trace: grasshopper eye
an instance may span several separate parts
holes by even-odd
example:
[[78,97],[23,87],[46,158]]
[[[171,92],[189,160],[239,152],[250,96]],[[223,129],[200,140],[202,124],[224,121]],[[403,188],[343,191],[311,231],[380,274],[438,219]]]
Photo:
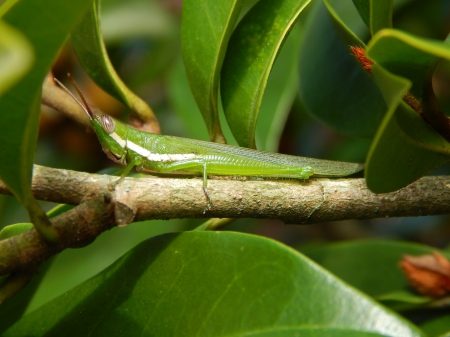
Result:
[[102,115],[100,121],[103,128],[108,134],[110,134],[114,132],[116,126],[114,120],[108,115]]

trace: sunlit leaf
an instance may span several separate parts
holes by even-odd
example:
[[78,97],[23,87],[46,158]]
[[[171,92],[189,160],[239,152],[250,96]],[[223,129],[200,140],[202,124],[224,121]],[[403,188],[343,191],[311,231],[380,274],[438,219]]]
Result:
[[340,329],[379,334],[386,336],[423,336],[418,329],[354,290],[297,252],[277,242],[263,238],[233,232],[221,233],[197,231],[178,234],[169,234],[151,239],[139,245],[101,273],[28,315],[7,331],[3,336],[31,335],[35,336],[52,335],[77,336],[86,334],[116,336],[124,334],[146,336],[229,336],[260,334],[266,331],[295,330],[303,329],[314,334],[315,329]]
[[183,4],[182,31],[182,52],[188,80],[193,94],[205,121],[211,141],[223,143],[224,140],[219,121],[218,96],[218,89],[220,72],[230,36],[236,24],[242,6],[243,0],[223,0],[219,1],[185,0]]
[[283,43],[301,12],[308,5],[309,0],[274,0],[270,1],[261,1],[251,8],[237,26],[230,40],[222,70],[221,79],[221,96],[226,118],[236,140],[242,146],[255,148],[255,130],[261,103],[265,90],[270,72]]
[[24,35],[1,20],[0,21],[0,96],[3,94],[21,79],[31,67],[34,60],[34,55],[33,48]]

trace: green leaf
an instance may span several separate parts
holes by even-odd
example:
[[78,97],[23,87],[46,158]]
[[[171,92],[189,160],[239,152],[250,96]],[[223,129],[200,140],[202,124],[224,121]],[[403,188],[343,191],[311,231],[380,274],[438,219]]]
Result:
[[424,296],[420,296],[415,293],[413,293],[411,288],[411,291],[401,290],[395,291],[378,296],[375,298],[379,301],[390,308],[396,311],[408,310],[421,308],[430,303],[434,300],[432,298]]
[[[45,275],[47,271],[52,264],[54,259],[49,259],[42,264],[39,268],[37,273],[25,287],[18,293],[8,300],[3,303],[0,307],[0,335],[16,322],[20,319],[26,310],[31,300],[40,286]],[[31,226],[33,224],[28,224]]]
[[[180,59],[175,65],[170,75],[168,90],[171,102],[176,114],[181,118],[181,125],[174,128],[178,130],[168,134],[174,134],[190,138],[204,140],[209,140],[207,128],[199,122],[200,111],[191,91],[188,82],[184,65],[180,57]],[[223,111],[219,105],[219,116],[221,120],[222,130],[228,144],[237,145],[226,123],[224,123]],[[175,123],[167,123],[171,128]],[[163,133],[166,134],[167,130]]]
[[392,20],[393,8],[394,0],[353,0],[354,4],[362,18],[365,23],[370,30],[371,35],[373,35],[382,29],[387,28],[392,28]]
[[312,327],[306,328],[286,328],[280,327],[266,330],[261,332],[259,331],[252,333],[246,333],[243,335],[250,337],[299,337],[297,336],[306,337],[376,337],[378,336],[380,337],[385,336],[377,333],[366,332],[362,332],[357,330],[341,329],[319,328]]
[[100,31],[100,0],[95,0],[91,2],[90,10],[87,10],[79,23],[72,32],[71,37],[71,42],[84,69],[95,82],[103,89],[111,95],[122,102],[132,110],[140,119],[144,124],[143,129],[154,133],[159,133],[159,125],[153,112],[149,106],[129,89],[118,76],[109,59],[107,53]]
[[299,15],[311,0],[273,0],[271,1],[259,1],[244,17],[239,23],[230,39],[221,74],[221,96],[226,118],[235,138],[240,146],[255,148],[255,129],[261,103],[269,75],[276,58],[286,38]]
[[206,1],[200,0],[185,0],[183,4],[182,27],[182,53],[189,85],[205,121],[211,141],[222,143],[225,142],[220,126],[218,104],[218,88],[220,72],[230,36],[236,24],[242,6],[243,0]]
[[395,30],[383,30],[376,35],[367,48],[366,55],[376,62],[372,69],[373,76],[383,94],[389,109],[375,137],[368,154],[365,173],[367,186],[375,193],[382,193],[394,191],[407,185],[442,165],[450,160],[450,144],[446,141],[423,120],[419,115],[403,102],[403,97],[409,90],[414,94],[420,96],[425,82],[429,81],[430,68],[434,68],[438,57],[450,59],[450,47],[443,42],[415,37]]
[[430,320],[421,325],[422,329],[430,336],[449,337],[450,335],[450,330],[449,325],[450,315],[447,314]]
[[24,232],[33,228],[33,225],[30,223],[18,223],[13,225],[5,226],[0,232],[0,240],[2,240],[7,239],[20,234]]
[[346,285],[312,262],[293,250],[277,242],[265,238],[230,232],[187,232],[180,234],[170,234],[157,237],[142,243],[101,273],[28,315],[8,330],[3,336],[33,335],[38,336],[123,335],[125,330],[129,335],[152,336],[234,336],[256,334],[271,330],[290,329],[344,329],[387,336],[423,336],[421,332],[413,326]]
[[[41,233],[45,233],[48,240],[55,240],[56,234],[48,227],[49,223],[44,213],[33,197],[31,191],[31,173],[37,136],[39,114],[41,85],[45,76],[74,23],[78,20],[88,1],[64,2],[53,0],[46,1],[44,6],[41,0],[25,0],[19,2],[4,15],[4,20],[23,34],[35,48],[36,62],[33,68],[10,90],[0,98],[0,125],[5,126],[0,134],[0,154],[2,161],[0,168],[0,176],[20,202],[26,207],[32,221],[37,227]],[[44,12],[49,15],[38,15]]]
[[410,92],[418,98],[421,97],[424,84],[428,82],[433,70],[436,66],[439,58],[450,59],[450,45],[446,41],[442,41],[418,37],[395,29],[385,29],[376,34],[367,46],[366,52],[366,56],[392,73],[410,80],[412,84]]
[[354,5],[362,19],[368,28],[370,28],[370,24],[371,18],[370,16],[371,12],[370,13],[371,0],[352,0]]
[[99,236],[92,244],[82,248],[65,250],[56,256],[52,265],[45,276],[40,286],[26,310],[26,314],[31,312],[83,282],[87,280],[111,265],[124,254],[141,242],[151,237],[165,233],[170,232],[180,231],[187,227],[187,220],[180,220],[176,220],[164,221],[160,220],[147,221],[130,224],[124,227],[115,227]]
[[305,255],[312,259],[319,264],[345,281],[369,295],[379,297],[403,289],[409,288],[409,284],[401,269],[399,267],[399,263],[404,255],[419,255],[430,254],[435,250],[445,256],[450,257],[450,252],[440,251],[432,247],[404,242],[387,240],[360,240],[326,245],[318,248],[314,248],[304,251]]
[[0,96],[17,83],[30,69],[34,61],[34,54],[32,46],[23,34],[9,25],[0,20]]
[[268,78],[263,98],[261,103],[256,132],[256,143],[258,149],[273,152],[277,152],[281,135],[284,129],[286,121],[290,112],[292,104],[298,91],[298,60],[301,40],[304,32],[304,27],[298,22],[292,30],[283,45],[278,55]]
[[164,3],[158,0],[133,0],[129,1],[107,1],[102,3],[101,10],[101,28],[103,40],[107,48],[116,48],[120,50],[125,46],[131,45],[139,48],[139,57],[133,58],[131,62],[125,62],[134,56],[133,49],[120,58],[127,65],[121,73],[130,88],[134,88],[146,85],[151,81],[168,72],[179,54],[179,33],[180,29],[178,18],[168,11]]
[[[35,300],[36,293],[39,293],[38,289],[42,289],[41,285],[43,280],[55,259],[51,258],[43,263],[39,268],[37,273],[23,289],[12,298],[4,303],[0,306],[0,317],[2,318],[0,321],[0,334],[2,333],[22,317],[31,303]],[[0,232],[0,240],[6,239],[20,234],[33,228],[33,224],[29,223],[20,223],[4,227]],[[47,213],[48,218],[54,217],[74,207],[75,206],[63,205],[58,205]]]
[[[337,131],[349,135],[367,137],[373,137],[387,109],[386,105],[379,90],[374,82],[357,61],[350,53],[349,46],[364,46],[363,42],[350,30],[337,13],[336,9],[338,5],[342,7],[343,3],[334,1],[324,1],[325,7],[321,2],[307,29],[300,55],[299,71],[300,77],[300,95],[308,111],[325,124]],[[355,10],[352,5],[347,11]]]

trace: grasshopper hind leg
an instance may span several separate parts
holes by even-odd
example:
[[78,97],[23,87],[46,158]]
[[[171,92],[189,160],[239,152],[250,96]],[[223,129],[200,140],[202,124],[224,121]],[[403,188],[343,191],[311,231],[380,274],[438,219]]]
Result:
[[201,172],[203,179],[203,191],[206,198],[207,204],[203,214],[212,209],[212,201],[211,197],[207,188],[207,176],[208,174],[207,169],[207,165],[206,161],[201,158],[190,159],[182,160],[171,163],[164,163],[164,165],[160,167],[159,171],[164,173],[165,172],[169,172],[186,169],[199,168],[194,170],[189,170],[192,172]]

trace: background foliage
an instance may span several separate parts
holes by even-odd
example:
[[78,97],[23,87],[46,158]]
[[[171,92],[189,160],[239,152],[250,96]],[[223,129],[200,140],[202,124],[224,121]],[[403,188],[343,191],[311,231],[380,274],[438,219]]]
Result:
[[[30,213],[39,212],[29,188],[31,163],[92,172],[111,166],[94,135],[57,112],[39,103],[42,82],[49,69],[62,81],[68,71],[74,74],[92,104],[121,119],[132,113],[153,127],[152,109],[160,123],[161,133],[228,143],[312,157],[367,162],[366,180],[375,192],[393,191],[432,171],[447,174],[450,146],[401,100],[408,90],[420,99],[424,84],[433,81],[435,92],[444,111],[449,107],[448,24],[450,7],[445,0],[420,1],[269,0],[251,1],[225,0],[213,6],[203,1],[103,0],[99,22],[99,1],[70,2],[26,0],[1,2],[0,13],[0,125],[5,126],[0,134],[0,175]],[[37,277],[22,292],[0,306],[0,329],[5,336],[40,335],[121,335],[125,332],[146,335],[219,335],[289,336],[297,333],[332,336],[426,336],[450,335],[449,310],[427,308],[434,300],[414,294],[397,265],[403,254],[421,255],[441,247],[441,254],[448,256],[448,216],[426,218],[353,221],[289,228],[276,221],[238,220],[221,233],[191,231],[202,223],[194,220],[151,221],[132,224],[106,232],[87,248],[65,251],[43,265]],[[13,197],[0,196],[0,228],[16,223],[0,233],[0,240],[29,228],[26,214]],[[370,76],[349,52],[349,45],[367,46],[367,55],[377,63]],[[38,203],[46,212],[56,205]],[[118,100],[106,95],[93,81]],[[71,42],[63,44],[70,32]]]

